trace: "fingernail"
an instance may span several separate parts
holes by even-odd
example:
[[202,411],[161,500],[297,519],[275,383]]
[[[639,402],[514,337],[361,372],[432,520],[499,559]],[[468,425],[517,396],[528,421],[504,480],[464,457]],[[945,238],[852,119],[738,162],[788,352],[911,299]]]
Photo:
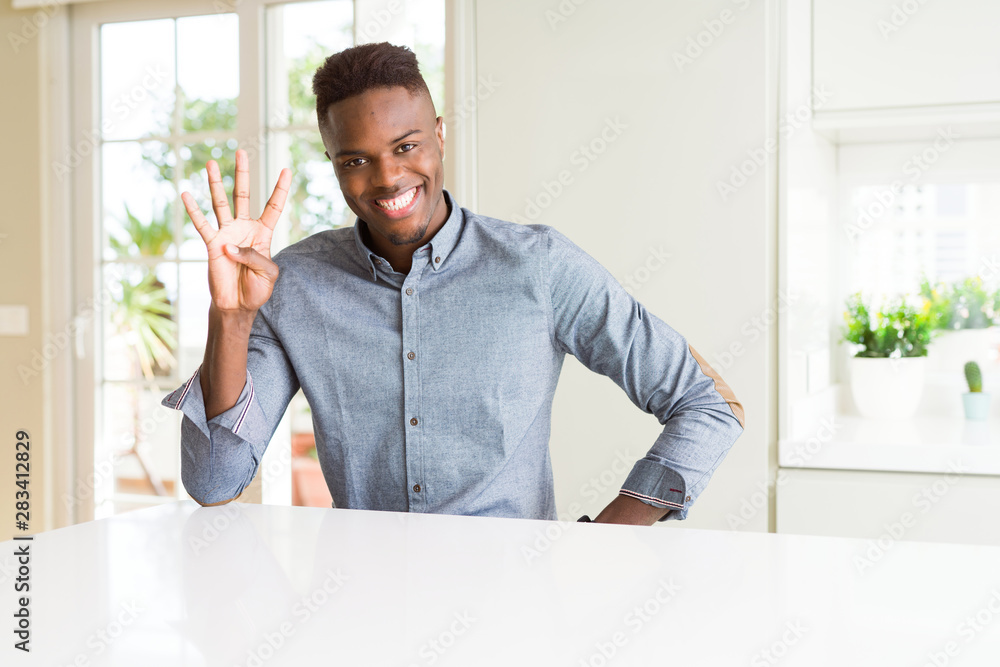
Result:
[[231,254],[238,254],[239,250],[239,248],[233,244],[226,244],[226,250]]

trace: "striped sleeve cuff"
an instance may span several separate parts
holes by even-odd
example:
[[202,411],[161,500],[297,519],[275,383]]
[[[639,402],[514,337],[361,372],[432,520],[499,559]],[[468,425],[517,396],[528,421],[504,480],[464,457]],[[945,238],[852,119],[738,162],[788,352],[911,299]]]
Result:
[[169,394],[161,401],[161,405],[182,411],[207,438],[211,439],[210,430],[211,425],[221,426],[254,446],[260,452],[266,442],[268,433],[266,421],[256,398],[253,379],[247,369],[244,386],[236,403],[229,409],[210,419],[206,419],[205,405],[200,383],[200,375],[201,365],[186,383]]
[[677,520],[686,518],[691,498],[687,491],[686,483],[682,475],[672,468],[645,458],[637,461],[620,489],[619,494],[635,498],[654,507],[671,508],[658,522],[672,519]]

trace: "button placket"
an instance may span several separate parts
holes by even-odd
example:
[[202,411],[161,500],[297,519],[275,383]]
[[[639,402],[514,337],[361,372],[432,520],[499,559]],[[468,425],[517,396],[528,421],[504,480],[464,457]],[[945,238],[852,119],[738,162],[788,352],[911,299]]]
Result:
[[[426,511],[426,493],[423,492],[422,463],[422,450],[424,426],[421,409],[419,362],[416,358],[418,347],[418,300],[416,296],[416,288],[423,270],[411,270],[404,280],[400,293],[402,332],[401,346],[405,356],[403,363],[404,414],[407,420],[404,433],[405,451],[405,468],[408,482],[409,510],[414,511]],[[414,258],[415,262],[422,260],[419,256]]]

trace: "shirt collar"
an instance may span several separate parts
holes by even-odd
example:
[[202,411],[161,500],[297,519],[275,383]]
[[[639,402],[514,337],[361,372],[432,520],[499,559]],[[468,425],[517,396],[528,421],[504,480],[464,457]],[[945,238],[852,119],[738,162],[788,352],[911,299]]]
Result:
[[[457,243],[464,220],[462,210],[453,197],[447,190],[441,190],[450,208],[450,213],[444,224],[428,243],[414,251],[415,256],[425,252],[430,248],[430,264],[435,271],[439,270],[445,265],[447,258]],[[365,229],[370,237],[370,232],[367,228],[367,223],[358,217],[354,226],[354,236],[357,248],[363,261],[367,263],[371,271],[372,280],[377,282],[376,260],[380,263],[387,264],[387,260],[379,256],[366,245],[363,240],[362,229]]]

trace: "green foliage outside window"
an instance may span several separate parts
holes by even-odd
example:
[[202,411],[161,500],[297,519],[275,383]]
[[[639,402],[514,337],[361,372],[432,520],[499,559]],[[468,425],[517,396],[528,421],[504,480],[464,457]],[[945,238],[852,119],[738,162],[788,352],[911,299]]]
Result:
[[938,282],[932,285],[925,276],[921,283],[921,295],[929,301],[935,330],[981,329],[991,326],[1000,319],[1000,289],[990,292],[986,289],[980,276],[973,276],[955,283]]

